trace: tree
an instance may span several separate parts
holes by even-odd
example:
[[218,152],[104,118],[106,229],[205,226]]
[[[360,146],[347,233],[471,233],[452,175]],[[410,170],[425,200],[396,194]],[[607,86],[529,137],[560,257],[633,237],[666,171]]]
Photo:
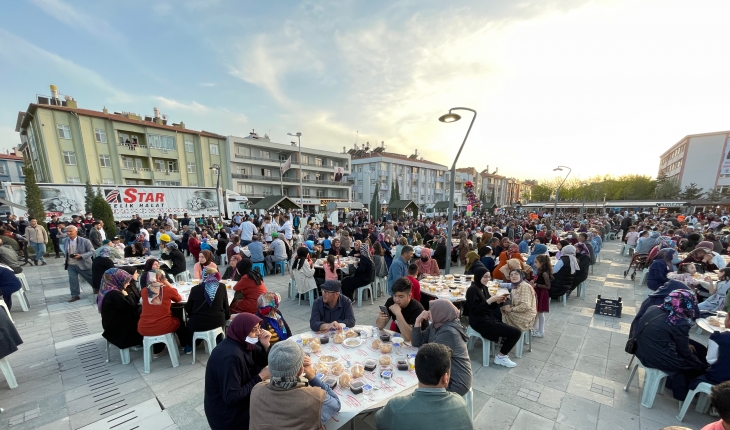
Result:
[[379,183],[376,183],[375,189],[370,203],[370,213],[371,219],[380,219],[380,203],[378,199],[379,193]]
[[85,194],[84,203],[85,213],[92,212],[92,205],[95,198],[96,197],[93,189],[89,179],[87,178],[85,185]]
[[532,187],[531,194],[532,198],[536,201],[541,202],[549,201],[553,192],[554,188],[550,188],[544,185],[538,184]]
[[117,232],[116,225],[115,227],[113,212],[109,204],[102,196],[99,189],[99,191],[92,201],[91,211],[95,220],[104,222],[104,229],[106,233],[106,237],[109,238],[116,236]]
[[26,203],[28,210],[28,218],[34,218],[45,227],[46,213],[41,198],[41,191],[36,182],[34,170],[31,163],[25,163],[25,173],[26,171],[25,181]]
[[389,203],[389,207],[392,207],[393,203],[397,200],[399,200],[398,196],[397,195],[397,184],[395,180],[393,180],[391,184],[390,196]]
[[655,190],[655,195],[657,199],[666,200],[671,200],[678,199],[681,191],[681,187],[677,178],[665,178],[660,181],[658,177],[657,184],[658,184]]
[[723,197],[722,193],[716,188],[712,190],[705,193],[705,198],[709,200],[714,203],[720,201],[724,198]]
[[395,188],[396,200],[401,200],[401,198],[399,186],[399,182],[397,181],[395,181]]
[[679,198],[685,200],[693,200],[700,199],[704,193],[703,192],[703,188],[699,188],[696,183],[690,183],[689,185],[685,186],[684,190],[679,194]]

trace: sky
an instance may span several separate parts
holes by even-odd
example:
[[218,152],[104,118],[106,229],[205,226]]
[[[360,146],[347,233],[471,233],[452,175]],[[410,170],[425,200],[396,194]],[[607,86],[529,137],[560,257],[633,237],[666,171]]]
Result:
[[17,117],[39,95],[49,95],[49,84],[55,84],[62,94],[74,97],[82,109],[134,112],[150,116],[156,106],[174,122],[184,121],[187,128],[237,136],[268,133],[274,142],[289,143],[288,132],[302,132],[302,146],[338,151],[356,144],[384,142],[387,151],[411,155],[416,149],[423,158],[451,167],[473,115],[463,110],[460,122],[445,124],[437,120],[452,107],[468,107],[479,112],[456,167],[487,168],[521,179],[550,179],[559,164],[573,168],[572,176],[586,178],[601,174],[656,174],[661,153],[689,134],[730,130],[728,69],[730,2],[723,0],[683,1],[666,0],[464,1],[407,0],[401,1],[272,1],[174,0],[107,2],[84,0],[21,0],[0,4],[0,150],[17,145],[20,139],[14,130]]

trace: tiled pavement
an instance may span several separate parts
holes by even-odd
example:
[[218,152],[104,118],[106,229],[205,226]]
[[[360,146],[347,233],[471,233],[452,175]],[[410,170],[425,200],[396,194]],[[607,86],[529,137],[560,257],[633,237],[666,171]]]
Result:
[[[100,317],[89,299],[89,286],[85,284],[82,300],[72,304],[66,303],[69,297],[68,280],[59,260],[51,258],[47,267],[26,267],[25,273],[33,289],[28,294],[31,305],[30,312],[22,312],[19,306],[13,307],[12,316],[25,343],[9,358],[19,385],[13,391],[0,379],[0,406],[6,410],[0,417],[0,429],[75,429],[85,427],[92,429],[208,429],[203,410],[204,368],[208,357],[201,348],[196,365],[191,363],[191,356],[180,357],[180,367],[172,369],[168,356],[153,360],[151,374],[143,374],[142,351],[131,351],[132,364],[122,366],[117,348],[112,348],[112,363],[106,363],[105,341],[100,337]],[[553,300],[547,321],[545,337],[534,341],[531,353],[526,350],[512,370],[493,364],[482,368],[482,351],[479,341],[471,353],[474,381],[474,422],[477,429],[552,429],[601,430],[606,429],[653,430],[677,424],[678,404],[668,394],[658,395],[652,410],[639,406],[644,371],[639,371],[628,392],[622,391],[629,373],[625,367],[629,359],[623,350],[629,327],[637,306],[644,298],[646,288],[621,276],[629,259],[618,254],[618,241],[606,243],[602,253],[603,259],[589,278],[586,301],[573,295],[566,308]],[[309,306],[284,299],[281,309],[294,333],[308,330]],[[598,293],[607,298],[623,297],[624,306],[621,320],[593,315],[595,300]],[[690,409],[682,425],[697,429],[714,419]],[[287,278],[278,275],[264,278],[268,288],[287,296]],[[368,302],[354,312],[359,322],[374,321],[378,310]],[[372,417],[356,420],[356,428],[369,429],[373,425]],[[376,303],[384,304],[382,296]]]

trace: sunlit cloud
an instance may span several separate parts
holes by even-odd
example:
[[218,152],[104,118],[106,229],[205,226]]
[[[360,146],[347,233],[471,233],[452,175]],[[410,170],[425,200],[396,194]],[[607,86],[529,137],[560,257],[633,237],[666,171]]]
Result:
[[50,16],[59,21],[73,28],[80,28],[92,35],[106,40],[121,41],[125,37],[106,21],[97,16],[93,16],[75,8],[69,4],[60,0],[29,0]]
[[201,113],[207,112],[211,109],[199,103],[194,101],[186,103],[182,102],[172,99],[160,96],[154,96],[153,99],[159,104],[161,108],[166,109],[170,109],[190,112]]

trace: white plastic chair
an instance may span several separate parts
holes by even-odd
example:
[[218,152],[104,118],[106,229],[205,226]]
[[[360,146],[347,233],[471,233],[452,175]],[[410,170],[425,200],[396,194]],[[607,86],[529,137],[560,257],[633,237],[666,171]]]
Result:
[[28,282],[27,283],[27,279],[23,273],[19,273],[14,275],[20,280],[24,290],[29,291],[31,289]]
[[519,341],[518,342],[515,347],[515,357],[522,358],[524,345],[527,344],[529,347],[528,351],[532,353],[532,334],[531,330],[523,331]]
[[694,390],[690,390],[687,395],[676,418],[681,422],[683,419],[695,395],[700,394],[695,410],[700,413],[706,413],[709,408],[708,396],[711,392],[713,385],[702,381]]
[[288,297],[292,299],[292,300],[296,300],[297,299],[297,295],[296,282],[294,279],[290,278],[288,284]]
[[373,302],[373,293],[372,284],[370,284],[365,286],[357,288],[357,305],[358,307],[362,307],[362,300],[363,292],[366,291],[368,292],[370,297],[371,303],[372,306]]
[[206,354],[210,354],[217,345],[216,339],[219,334],[225,336],[223,329],[219,327],[215,329],[203,332],[194,332],[192,339],[192,343],[193,347],[192,352],[192,364],[195,364],[196,360],[196,340],[199,339],[203,340],[205,343]]
[[645,269],[643,269],[642,275],[640,281],[640,285],[641,285],[645,284],[648,276],[649,269],[647,268]]
[[[469,350],[473,349],[475,341],[478,337],[482,342],[483,348],[483,366],[488,367],[491,355],[491,347],[493,342],[489,341],[482,337],[479,333],[468,326],[467,329],[467,335],[469,338],[467,346]],[[495,352],[496,350],[496,344],[495,346]]]
[[179,363],[179,353],[177,345],[175,341],[174,333],[170,333],[158,336],[144,336],[143,340],[144,358],[144,373],[149,374],[150,372],[150,366],[152,358],[152,345],[160,343],[165,343],[172,363],[172,367],[178,367]]
[[310,307],[312,307],[315,299],[318,295],[317,289],[315,288],[313,289],[312,289],[307,292],[298,294],[299,298],[298,305],[302,304],[301,303],[301,294],[308,294],[309,301],[310,303]]
[[578,295],[582,298],[580,299],[585,300],[586,296],[586,294],[587,282],[585,281],[578,285]]
[[467,405],[467,409],[469,413],[470,418],[473,422],[473,390],[471,387],[469,390],[463,397]]
[[0,299],[0,307],[4,308],[4,309],[12,323],[14,324],[14,320],[12,318],[10,311],[7,306],[7,305],[3,299]]
[[660,370],[646,367],[637,359],[637,363],[634,364],[629,378],[624,390],[627,391],[639,365],[645,368],[645,376],[644,389],[642,395],[641,405],[647,408],[651,408],[655,399],[657,393],[663,394],[664,388],[663,382],[668,375],[664,372]]
[[[126,364],[125,365],[130,363],[130,352],[129,348],[124,348],[126,349],[119,349],[122,364]],[[107,363],[111,361],[111,354],[110,349],[111,345],[108,340],[106,341],[107,359],[106,361]]]
[[10,389],[17,388],[18,384],[15,377],[11,366],[6,357],[0,359],[0,370],[3,374],[7,382]]
[[25,293],[22,288],[21,289],[17,291],[11,295],[12,298],[15,303],[20,303],[21,308],[24,312],[28,312],[29,310],[29,303]]

